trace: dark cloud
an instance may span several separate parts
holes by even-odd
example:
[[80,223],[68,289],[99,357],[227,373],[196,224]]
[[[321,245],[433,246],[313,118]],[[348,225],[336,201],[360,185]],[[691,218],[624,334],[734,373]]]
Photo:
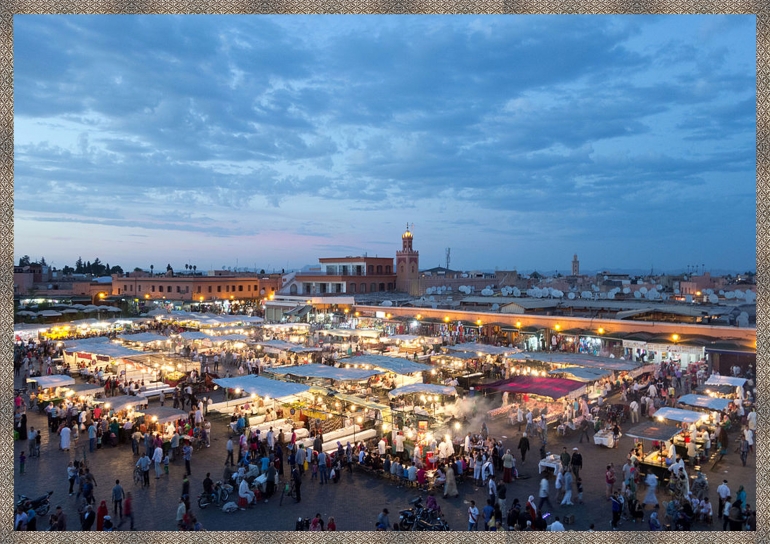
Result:
[[[661,213],[638,203],[665,204],[662,193],[687,201],[698,190],[699,210],[719,210],[726,185],[719,178],[754,189],[755,78],[749,53],[754,39],[740,40],[741,31],[753,28],[753,18],[680,18],[682,32],[667,17],[424,17],[420,18],[192,17],[16,16],[15,23],[16,206],[18,210],[87,215],[91,222],[130,227],[137,224],[229,236],[238,231],[260,232],[243,221],[230,227],[222,223],[231,209],[243,217],[282,213],[302,215],[302,202],[325,202],[330,216],[408,211],[412,215],[447,214],[461,201],[480,214],[543,214],[550,229],[569,224],[574,237],[599,230],[598,221],[634,224]],[[320,223],[291,228],[299,235],[336,232]],[[686,229],[695,216],[685,211],[667,223],[672,230]],[[481,221],[477,226],[502,236],[499,227]],[[752,212],[742,197],[734,211]],[[512,222],[510,234],[523,228]]]

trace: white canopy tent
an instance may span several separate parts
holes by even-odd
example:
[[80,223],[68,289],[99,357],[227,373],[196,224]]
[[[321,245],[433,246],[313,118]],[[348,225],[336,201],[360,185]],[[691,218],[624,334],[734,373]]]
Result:
[[40,376],[27,378],[27,383],[33,382],[37,383],[38,388],[45,389],[59,387],[63,387],[75,384],[74,378],[66,375],[48,375],[46,376]]
[[445,386],[434,384],[412,384],[391,390],[387,395],[392,398],[405,395],[423,393],[435,395],[451,395],[456,396],[457,392],[455,388],[450,386]]
[[688,394],[680,397],[677,401],[680,404],[717,411],[723,411],[727,409],[732,402],[730,399],[718,398],[714,398],[707,395]]
[[130,407],[143,406],[148,404],[148,399],[140,395],[135,396],[127,395],[110,397],[103,399],[105,407],[117,412],[126,409]]
[[368,379],[369,377],[383,373],[383,371],[375,369],[357,369],[351,368],[333,367],[321,364],[309,364],[303,365],[274,368],[269,370],[275,374],[288,375],[292,375],[297,377],[330,379],[336,381],[359,381]]
[[665,407],[655,411],[654,417],[659,421],[667,420],[690,423],[695,423],[708,418],[707,414],[687,410]]

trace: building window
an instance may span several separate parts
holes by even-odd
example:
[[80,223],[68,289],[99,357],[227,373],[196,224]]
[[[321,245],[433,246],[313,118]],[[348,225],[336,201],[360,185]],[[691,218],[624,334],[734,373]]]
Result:
[[415,266],[416,265],[412,264],[411,269],[411,273],[414,274],[415,274],[416,270]]
[[374,274],[374,266],[372,265],[368,265],[368,274]]
[[247,291],[249,292],[251,291],[251,287],[250,283],[247,287]]
[[141,289],[142,287],[140,283],[137,287],[138,287],[138,292],[141,292]]
[[356,275],[360,276],[361,275],[363,274],[363,266],[361,265],[356,265]]
[[123,290],[125,293],[128,289],[128,288],[127,284],[124,284]]
[[185,286],[185,293],[189,293],[189,286]]
[[163,292],[163,286],[161,285],[158,286],[158,291],[161,292]]
[[220,293],[221,293],[221,286],[217,286],[217,292]]
[[383,283],[379,283],[379,290],[380,292],[384,292],[385,290],[385,284]]
[[393,283],[390,283],[390,281],[387,285],[387,289],[388,291],[392,291],[393,289]]
[[405,271],[405,267],[403,263],[402,263],[400,267],[400,271],[402,275]]
[[208,293],[212,293],[212,286],[208,286]]
[[338,293],[342,293],[342,284],[340,283],[336,283],[334,284],[335,292]]
[[382,265],[377,265],[377,274],[382,274]]
[[259,291],[259,288],[257,284],[255,284],[254,287],[254,291],[257,292]]
[[305,283],[304,285],[303,283],[304,290],[304,294],[311,294],[311,284],[309,283]]
[[235,292],[236,291],[236,287],[234,284],[232,287],[232,292]]
[[387,274],[391,274],[391,267],[390,265],[386,265],[385,268],[385,273]]
[[239,285],[238,287],[238,291],[241,292],[243,291],[243,285]]
[[226,287],[226,292],[229,292],[229,285],[224,286]]
[[360,292],[362,293],[366,293],[366,285],[365,283],[361,283],[360,286]]
[[167,292],[171,293],[172,291],[172,287],[169,285],[167,289]]
[[350,293],[356,293],[356,285],[355,283],[351,283],[348,288]]
[[296,284],[292,284],[290,287],[290,294],[295,295],[296,295],[298,290]]
[[377,291],[377,288],[376,283],[371,283],[370,286],[370,292],[373,293]]
[[197,286],[197,293],[201,293],[201,286]]

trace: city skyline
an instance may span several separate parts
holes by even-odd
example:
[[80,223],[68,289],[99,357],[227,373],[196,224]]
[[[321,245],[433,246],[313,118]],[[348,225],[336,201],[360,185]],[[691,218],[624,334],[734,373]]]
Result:
[[287,270],[317,263],[319,257],[353,255],[394,256],[406,223],[413,224],[422,269],[445,264],[444,248],[452,247],[452,269],[567,270],[572,254],[579,254],[582,270],[629,269],[680,271],[695,263],[709,270],[755,270],[755,18],[751,16],[547,16],[295,17],[63,16],[15,16],[15,260],[25,253],[58,266],[96,257],[128,270],[194,262],[200,270],[225,266]]

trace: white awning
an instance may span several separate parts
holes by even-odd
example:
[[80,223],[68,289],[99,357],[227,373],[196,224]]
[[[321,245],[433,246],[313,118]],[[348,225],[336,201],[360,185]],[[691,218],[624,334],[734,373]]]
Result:
[[247,394],[253,394],[263,397],[267,397],[278,399],[295,395],[302,393],[308,390],[309,386],[301,384],[285,382],[254,375],[247,375],[249,376],[226,378],[219,378],[213,380],[215,384],[228,389],[239,389]]
[[412,384],[391,390],[387,395],[392,398],[415,393],[421,393],[447,395],[457,395],[457,390],[453,387],[434,384]]
[[660,421],[667,420],[690,423],[696,423],[709,417],[708,415],[703,413],[674,408],[665,407],[660,409],[655,412],[653,417]]
[[36,382],[39,388],[47,389],[50,388],[67,386],[75,383],[74,378],[66,375],[48,375],[44,376],[40,376],[28,378],[26,382]]

